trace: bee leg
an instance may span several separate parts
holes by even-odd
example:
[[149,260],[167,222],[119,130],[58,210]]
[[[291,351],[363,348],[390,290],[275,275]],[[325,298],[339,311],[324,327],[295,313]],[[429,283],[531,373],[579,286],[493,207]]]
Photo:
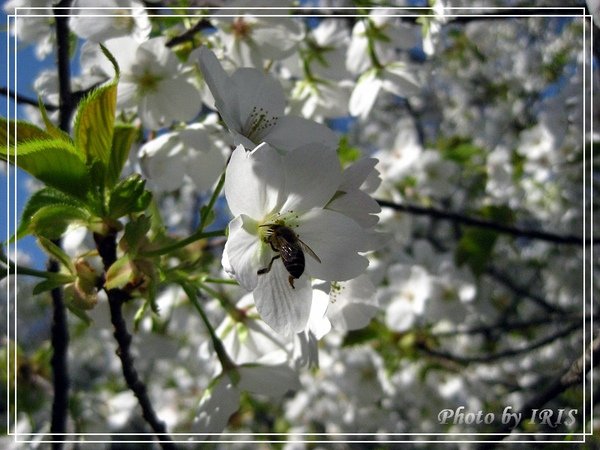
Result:
[[291,275],[290,274],[288,279],[289,283],[294,290],[295,288],[294,284],[294,280],[295,278]]
[[267,273],[271,270],[272,265],[274,261],[275,260],[281,256],[280,254],[276,254],[271,260],[268,266],[268,267],[258,270],[257,273],[259,275]]

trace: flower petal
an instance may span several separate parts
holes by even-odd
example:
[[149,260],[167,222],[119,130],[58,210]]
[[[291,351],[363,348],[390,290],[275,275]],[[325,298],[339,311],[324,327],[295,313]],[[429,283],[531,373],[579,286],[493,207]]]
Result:
[[239,409],[240,403],[240,391],[238,387],[234,385],[228,374],[221,374],[205,392],[200,402],[198,414],[194,420],[193,431],[197,433],[220,433],[226,427],[230,417]]
[[269,118],[283,116],[286,102],[283,90],[280,84],[277,80],[261,71],[253,68],[240,68],[235,71],[231,77],[231,80],[238,93],[238,97],[240,118],[242,126],[246,125],[246,121],[254,112],[262,110]]
[[300,239],[314,251],[321,261],[320,263],[310,256],[306,254],[306,272],[316,278],[328,281],[342,281],[357,277],[368,267],[368,259],[358,254],[364,248],[366,236],[362,228],[353,220],[337,212],[326,210],[315,209],[302,216],[299,225],[295,230]]
[[280,259],[274,261],[270,271],[258,277],[258,283],[253,293],[255,304],[260,315],[265,322],[278,333],[289,336],[304,330],[308,321],[311,307],[312,289],[306,274],[295,280],[293,289],[288,281],[289,275]]
[[227,257],[224,265],[238,281],[242,287],[249,291],[253,290],[257,286],[258,280],[257,271],[267,265],[269,261],[269,252],[262,251],[263,244],[258,237],[258,224],[246,215],[241,215],[232,220],[229,225],[229,236],[224,249],[224,254]]
[[339,161],[335,152],[321,144],[310,144],[295,149],[283,157],[286,178],[285,185],[285,202],[281,209],[285,211],[307,211],[312,208],[324,206],[334,195],[341,180],[341,169]]
[[230,129],[241,130],[242,124],[240,121],[240,115],[238,93],[230,77],[221,65],[214,53],[203,46],[199,51],[199,65],[205,80],[215,100],[215,106]]
[[275,399],[280,398],[288,392],[299,390],[301,386],[298,373],[285,364],[272,366],[254,365],[241,365],[238,369],[240,375],[239,388],[244,391],[247,391],[251,393],[265,395]]
[[256,220],[261,220],[278,206],[282,200],[284,192],[284,178],[283,165],[280,155],[267,144],[261,144],[251,152],[247,152],[241,144],[234,150],[226,171],[225,194],[229,208],[234,216],[245,214]]
[[367,326],[373,317],[379,310],[376,294],[376,288],[366,274],[364,274],[347,282],[341,283],[336,287],[332,288],[330,294],[331,300],[327,312],[327,316],[335,328],[341,330],[355,330]]
[[315,143],[336,150],[340,137],[325,125],[301,117],[293,116],[285,116],[280,117],[276,125],[270,129],[268,134],[264,136],[264,140],[274,147],[286,152],[307,144]]

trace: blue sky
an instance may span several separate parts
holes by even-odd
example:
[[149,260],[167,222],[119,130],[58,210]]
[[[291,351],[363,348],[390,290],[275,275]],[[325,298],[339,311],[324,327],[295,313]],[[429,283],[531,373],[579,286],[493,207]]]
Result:
[[[33,46],[20,45],[17,50],[18,65],[17,70],[17,79],[18,93],[33,98],[37,98],[33,88],[33,81],[41,69],[53,66],[53,61],[51,56],[40,62],[35,56]],[[14,217],[7,217],[6,201],[7,197],[7,178],[4,174],[0,174],[0,195],[2,206],[0,210],[0,240],[5,241],[7,233],[8,220],[14,221]],[[32,258],[34,267],[41,268],[45,266],[46,258],[38,248],[33,238],[27,237],[18,242],[18,248],[29,254]],[[20,170],[16,177],[17,181],[17,209],[19,216],[29,195],[26,187],[28,176]],[[6,63],[2,65],[6,67],[8,32],[7,34],[8,19],[5,13],[1,10],[0,17],[3,31],[0,35],[0,45],[3,50],[2,58]],[[10,99],[4,98],[1,115],[6,118],[9,111],[12,119],[14,115],[14,104]],[[0,86],[7,87],[7,70],[0,71]],[[14,197],[14,183],[15,179],[12,175],[10,179],[9,194]],[[23,118],[22,108],[18,108],[18,118]],[[10,87],[14,89],[14,79]],[[11,60],[14,61],[14,52],[11,56]],[[11,62],[12,67],[9,69],[15,70]],[[15,231],[11,226],[11,232]]]

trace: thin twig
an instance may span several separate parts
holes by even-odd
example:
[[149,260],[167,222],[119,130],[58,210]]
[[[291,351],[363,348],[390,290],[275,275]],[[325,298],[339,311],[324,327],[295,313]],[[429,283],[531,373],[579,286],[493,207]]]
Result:
[[[108,297],[111,319],[114,329],[113,335],[118,345],[116,352],[121,361],[123,375],[129,388],[137,398],[142,411],[142,416],[155,433],[163,449],[175,449],[176,447],[167,433],[166,426],[157,416],[148,395],[146,386],[140,379],[134,364],[134,360],[130,350],[132,338],[128,331],[122,312],[122,305],[132,297],[125,291],[120,289],[111,289],[106,291]],[[99,254],[102,259],[105,271],[117,260],[116,249],[116,236],[114,232],[106,235],[94,234],[94,239]]]
[[532,351],[549,344],[560,338],[567,336],[577,329],[581,327],[581,321],[575,321],[570,325],[549,336],[538,340],[525,347],[508,349],[488,354],[465,356],[450,353],[430,348],[424,343],[419,343],[417,346],[418,349],[431,356],[454,362],[459,364],[466,365],[473,363],[490,363],[505,358],[514,356]]
[[550,313],[560,314],[562,315],[567,313],[564,309],[556,305],[552,305],[542,297],[529,291],[525,287],[518,285],[515,281],[510,279],[507,275],[495,268],[490,266],[486,269],[485,273],[496,281],[500,283],[518,296],[529,299],[536,304]]
[[[464,225],[494,230],[499,233],[530,239],[541,240],[558,244],[583,246],[584,242],[582,237],[571,235],[561,235],[544,231],[527,229],[500,224],[492,221],[463,215],[458,213],[446,211],[430,207],[424,207],[413,205],[405,205],[379,199],[377,201],[380,206],[395,209],[393,210],[406,212],[410,214],[428,216],[437,219],[447,220]],[[600,244],[600,239],[596,238],[591,241],[594,246]]]
[[213,26],[208,20],[204,19],[200,19],[196,24],[181,34],[172,38],[166,42],[165,47],[173,47],[179,44],[194,40],[196,35],[203,30],[208,28],[212,28]]

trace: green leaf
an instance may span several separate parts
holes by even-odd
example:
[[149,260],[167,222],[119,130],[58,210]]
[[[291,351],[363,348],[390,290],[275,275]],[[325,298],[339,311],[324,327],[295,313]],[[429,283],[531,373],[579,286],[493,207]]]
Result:
[[16,153],[12,148],[8,153],[5,148],[0,148],[0,159],[7,160],[16,165],[46,184],[64,192],[84,199],[90,187],[90,175],[84,161],[79,156],[72,145],[64,141],[56,139],[26,141],[18,143]]
[[69,255],[66,254],[63,249],[58,246],[48,239],[42,236],[38,236],[38,241],[40,245],[49,255],[53,257],[57,260],[65,267],[69,270],[72,275],[76,273],[75,267]]
[[127,285],[131,281],[135,279],[135,270],[131,260],[128,254],[125,254],[114,262],[107,270],[106,277],[105,287],[107,290],[114,289],[121,289]]
[[90,214],[87,210],[68,205],[52,205],[43,207],[32,216],[29,229],[32,234],[45,237],[49,239],[59,239],[69,225],[76,224],[86,225],[90,219]]
[[151,218],[142,214],[140,216],[126,224],[123,239],[127,244],[127,251],[133,254],[137,253],[140,246],[143,242],[151,226]]
[[84,155],[86,163],[90,164],[94,160],[100,161],[106,171],[109,165],[113,134],[116,106],[117,85],[114,81],[92,91],[79,105],[77,112],[74,129],[75,145],[79,152]]
[[127,214],[144,211],[148,206],[153,195],[145,189],[146,180],[142,179],[139,174],[134,174],[118,183],[110,194],[109,207],[109,217],[118,218]]
[[16,233],[16,239],[19,239],[28,233],[32,218],[37,211],[46,206],[56,206],[67,205],[82,209],[86,208],[85,204],[79,200],[56,189],[49,187],[45,187],[32,194],[25,206],[22,214],[19,226]]
[[53,274],[54,276],[48,278],[35,285],[33,291],[33,295],[37,295],[41,293],[49,291],[75,281],[75,277],[67,275],[59,274]]
[[57,127],[49,118],[46,110],[41,98],[39,98],[38,103],[39,109],[46,128],[47,133],[53,138],[63,140],[72,144],[72,140],[70,136],[65,132]]
[[106,173],[106,186],[111,187],[117,182],[127,159],[130,150],[138,135],[138,131],[136,127],[128,124],[116,124],[114,130],[112,144],[108,166]]
[[31,123],[19,120],[16,121],[12,120],[8,121],[4,118],[0,118],[0,155],[7,155],[10,153],[6,146],[8,141],[9,148],[14,148],[16,142],[18,144],[25,142],[35,140],[42,140],[51,139],[51,135],[35,125]]

